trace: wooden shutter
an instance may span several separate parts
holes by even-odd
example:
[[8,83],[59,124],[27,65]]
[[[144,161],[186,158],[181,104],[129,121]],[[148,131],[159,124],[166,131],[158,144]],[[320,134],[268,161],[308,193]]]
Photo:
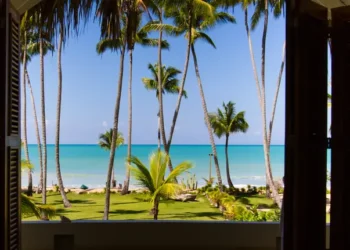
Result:
[[350,23],[350,7],[343,7],[332,10],[332,29],[331,33],[332,45],[332,132],[332,157],[331,180],[331,230],[330,245],[331,249],[344,250],[350,249],[350,197],[349,192],[350,158]]
[[20,69],[19,56],[20,52],[19,35],[19,19],[18,15],[10,10],[9,1],[3,0],[0,3],[0,48],[1,52],[0,61],[0,159],[1,195],[1,228],[0,235],[1,239],[0,244],[0,248],[6,250],[20,250],[20,218],[21,214],[20,207],[20,164],[21,154],[20,131],[20,82],[19,75]]
[[306,1],[287,1],[287,23],[286,30],[287,34],[286,47],[286,110],[285,177],[283,243],[283,250],[296,250],[325,249],[326,209],[326,182],[327,148],[327,9],[315,4],[303,5]]

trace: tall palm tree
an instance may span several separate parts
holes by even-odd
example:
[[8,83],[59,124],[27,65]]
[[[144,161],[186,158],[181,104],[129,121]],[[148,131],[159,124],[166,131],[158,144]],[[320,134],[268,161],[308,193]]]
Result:
[[[167,24],[162,24],[162,22],[156,22],[150,25],[149,24],[149,29],[162,31],[166,31],[168,34],[178,36],[184,34],[188,42],[184,72],[177,103],[174,113],[168,143],[165,143],[165,152],[169,154],[171,143],[181,103],[182,96],[188,68],[190,55],[194,42],[199,39],[206,40],[212,40],[203,31],[212,27],[217,23],[224,22],[234,22],[234,18],[229,14],[222,12],[217,12],[215,7],[206,1],[204,0],[187,0],[182,2],[182,4],[174,5],[169,4],[165,6],[165,17],[171,17],[174,21],[175,26]],[[218,181],[220,188],[222,185],[221,177],[214,140],[211,129],[208,130],[211,139],[211,143],[213,150],[214,160],[218,177]],[[203,90],[200,86],[202,101],[205,115],[207,113]],[[170,160],[169,169],[172,169]],[[197,74],[197,80],[198,79],[199,74]],[[159,105],[163,105],[161,101]],[[162,114],[161,116],[160,115],[162,121]],[[164,136],[162,136],[164,141]]]
[[[113,129],[109,129],[111,130],[105,132],[104,134],[100,134],[99,137],[99,141],[98,143],[101,148],[107,151],[110,151],[111,149],[112,141]],[[124,139],[123,134],[119,132],[117,137],[116,144],[116,149],[120,146],[124,144]],[[114,171],[114,169],[113,167],[112,174],[112,183],[116,183]],[[113,184],[112,185],[113,187]]]
[[[175,94],[180,92],[179,81],[176,76],[182,72],[173,67],[169,67],[163,66],[161,70],[162,76],[162,90],[163,94],[167,93],[171,94]],[[156,96],[158,100],[159,93],[158,84],[158,65],[157,63],[153,65],[152,64],[148,64],[148,68],[151,72],[152,76],[152,78],[142,78],[142,81],[146,89],[156,91]],[[159,111],[157,115],[158,117],[158,150],[160,150],[161,142],[160,122],[160,118]],[[187,94],[186,91],[182,91],[185,98],[187,98]]]
[[185,172],[189,170],[192,166],[192,164],[188,162],[182,162],[171,171],[167,177],[165,175],[169,160],[169,156],[158,150],[158,151],[150,156],[149,161],[149,170],[137,157],[131,157],[130,161],[135,167],[130,167],[133,177],[138,181],[140,185],[147,189],[150,193],[152,202],[153,204],[152,213],[154,217],[154,221],[158,219],[159,207],[159,203],[162,198],[166,199],[172,196],[181,190],[182,186],[176,183],[175,179]]
[[[128,160],[131,156],[132,134],[132,85],[133,63],[133,54],[135,47],[135,43],[145,47],[156,47],[158,44],[158,39],[153,39],[148,37],[148,33],[141,25],[143,11],[142,13],[141,9],[145,8],[144,11],[149,10],[143,5],[145,2],[139,0],[134,2],[134,4],[130,10],[131,10],[127,16],[128,22],[134,23],[134,25],[124,31],[125,35],[127,38],[127,49],[129,53],[129,84],[128,88],[129,102],[129,111],[128,128],[129,126],[128,135]],[[129,190],[130,174],[129,168],[127,168],[126,173],[126,177],[123,188],[121,194],[127,194]],[[167,41],[161,40],[161,49],[168,49],[169,45]],[[149,1],[147,3],[151,5],[152,1]],[[127,163],[130,165],[130,162]]]
[[[28,146],[27,141],[27,101],[26,80],[26,76],[25,72],[26,72],[28,58],[27,51],[27,32],[29,28],[28,21],[28,12],[26,12],[23,16],[21,20],[20,30],[21,32],[21,53],[23,69],[22,85],[23,93],[23,102],[22,100],[23,108],[22,116],[23,124],[23,146],[25,155],[25,159],[29,162],[30,162]],[[27,194],[28,196],[32,196],[33,189],[32,176],[32,172],[30,168],[28,171],[28,185]]]
[[[42,3],[37,5],[37,7],[33,9],[29,12],[24,15],[22,19],[22,29],[25,34],[26,42],[22,45],[22,50],[26,52],[26,58],[27,62],[30,61],[30,58],[35,55],[40,55],[40,71],[41,93],[41,102],[42,124],[42,131],[43,143],[40,147],[40,135],[38,135],[39,132],[38,123],[36,123],[36,127],[38,147],[42,154],[40,154],[39,158],[41,163],[40,170],[40,184],[42,188],[42,200],[43,204],[46,204],[46,188],[47,164],[46,141],[46,128],[45,105],[44,75],[44,57],[48,51],[53,51],[53,46],[51,43],[51,39],[44,24],[43,16],[42,13],[44,8],[47,4]],[[28,82],[30,85],[29,76],[25,65],[25,70]]]
[[196,53],[195,48],[195,42],[199,40],[203,40],[215,48],[216,47],[213,41],[204,31],[209,29],[215,26],[216,24],[229,22],[234,24],[235,20],[234,17],[226,13],[222,12],[217,12],[214,8],[212,15],[208,16],[202,14],[194,15],[193,22],[193,26],[191,31],[192,33],[191,49],[197,81],[200,93],[204,115],[204,119],[207,127],[210,141],[213,153],[214,162],[216,169],[217,177],[219,186],[221,191],[223,190],[222,184],[222,180],[219,165],[215,143],[213,133],[211,126],[204,93],[202,82],[200,75],[198,62]]
[[[120,52],[119,73],[118,79],[116,100],[115,103],[113,125],[112,142],[110,150],[110,154],[108,166],[106,185],[105,205],[104,210],[104,214],[103,219],[108,220],[109,215],[110,201],[110,187],[116,147],[116,143],[118,132],[119,114],[122,90],[123,77],[124,69],[124,61],[126,46],[126,41],[125,36],[121,36],[121,27],[122,29],[121,21],[122,13],[126,13],[125,12],[124,6],[121,5],[119,0],[102,0],[97,5],[97,16],[100,20],[101,32],[101,39],[109,39],[115,43],[119,43],[118,48],[114,47],[112,49]],[[97,45],[97,53],[102,54],[107,48],[107,46],[101,46]],[[108,43],[104,43],[105,45]]]
[[229,187],[234,187],[230,176],[229,163],[228,152],[228,148],[229,138],[230,134],[241,132],[245,133],[249,126],[245,118],[245,112],[243,111],[236,113],[235,105],[236,104],[230,101],[227,104],[223,103],[223,111],[219,107],[216,113],[210,113],[209,116],[211,125],[215,134],[219,138],[225,135],[225,144],[226,166],[226,171],[227,179]]
[[[272,107],[272,113],[269,122],[267,121],[266,100],[265,67],[266,69],[266,46],[269,17],[269,7],[271,10],[275,18],[280,17],[283,12],[284,0],[242,0],[238,1],[232,0],[215,0],[216,4],[221,7],[229,8],[233,8],[240,2],[244,11],[244,20],[247,36],[253,71],[257,89],[262,118],[263,142],[265,161],[265,166],[267,190],[268,190],[267,195],[270,195],[270,190],[276,202],[280,208],[281,206],[281,201],[276,188],[274,184],[271,165],[270,154],[270,149],[274,119],[282,76],[284,71],[285,55],[285,43],[283,46],[283,54],[277,81],[277,85]],[[263,25],[261,50],[261,69],[260,80],[259,77],[256,65],[251,36],[251,31],[255,29],[263,16]],[[254,12],[251,17],[251,22],[248,21],[248,9],[252,4],[254,8]]]
[[[124,61],[125,51],[128,50],[130,58],[130,66],[129,89],[129,124],[128,155],[131,154],[131,143],[132,121],[132,97],[131,93],[132,87],[132,64],[133,52],[136,44],[140,44],[142,46],[156,46],[156,40],[148,37],[148,33],[141,26],[141,17],[142,13],[138,12],[135,20],[130,19],[132,18],[124,17],[122,21],[123,25],[120,37],[116,39],[112,38],[106,38],[101,40],[97,45],[97,52],[100,54],[104,53],[106,50],[117,51],[121,51],[120,62],[120,70],[124,69]],[[115,119],[117,115],[119,121],[119,109],[121,96],[121,92],[123,77],[123,72],[120,72],[118,86],[117,103],[116,108]],[[126,194],[128,192],[130,176],[128,168],[126,174],[126,179],[124,185],[123,194]],[[113,170],[113,164],[111,161],[112,155],[115,151],[112,146],[111,151],[109,166],[109,170],[112,167]],[[128,22],[132,22],[130,21],[132,20],[135,26],[136,30],[129,28],[128,30]],[[104,218],[108,220],[107,210],[109,210],[109,205],[107,206],[105,208],[105,213]],[[163,41],[163,48],[168,48],[169,46],[167,42]],[[106,197],[109,196],[108,186],[106,190]],[[110,176],[111,175],[107,174],[108,182],[110,182]],[[109,204],[109,201],[105,203]]]

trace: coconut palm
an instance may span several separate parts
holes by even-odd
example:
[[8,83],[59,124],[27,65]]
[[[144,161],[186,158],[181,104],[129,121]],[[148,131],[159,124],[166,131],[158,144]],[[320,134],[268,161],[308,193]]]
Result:
[[139,182],[137,183],[147,189],[150,193],[153,206],[151,211],[154,217],[154,221],[158,219],[159,207],[159,203],[162,198],[166,199],[174,195],[181,190],[182,186],[176,183],[175,179],[185,172],[189,170],[192,166],[192,164],[188,162],[182,162],[171,171],[167,177],[165,175],[168,164],[169,158],[166,154],[158,150],[150,156],[149,161],[149,169],[136,157],[131,157],[130,161],[133,167],[130,166],[132,176]]
[[[272,107],[272,112],[269,123],[267,122],[266,109],[266,91],[265,76],[266,60],[265,62],[266,54],[266,46],[267,34],[269,19],[269,7],[271,10],[275,18],[281,17],[285,0],[242,0],[238,1],[232,0],[215,0],[216,5],[227,9],[232,7],[233,8],[240,2],[244,11],[244,20],[248,41],[254,76],[258,93],[258,98],[262,116],[263,142],[265,161],[265,165],[267,190],[271,190],[276,203],[281,207],[281,202],[276,188],[274,184],[271,166],[270,153],[270,149],[275,112],[282,76],[284,71],[285,53],[285,43],[283,46],[282,60],[277,80],[277,85]],[[261,74],[259,79],[258,71],[256,65],[251,36],[251,31],[255,29],[262,17],[264,21],[263,25],[261,50]],[[253,5],[254,13],[252,14],[250,24],[248,20],[248,10],[250,5]],[[271,194],[267,191],[267,195]]]
[[[180,92],[179,81],[176,76],[182,72],[173,67],[169,67],[163,66],[161,70],[162,76],[162,90],[163,94],[167,93],[171,94],[175,94]],[[158,100],[159,93],[158,84],[158,64],[148,64],[148,68],[151,72],[152,76],[152,78],[142,78],[142,81],[146,89],[156,91],[156,96]],[[161,142],[160,122],[160,118],[159,111],[157,115],[158,117],[158,150],[160,150]],[[186,91],[182,91],[185,98],[187,98],[187,94]]]
[[[50,41],[51,40],[43,25],[41,25],[42,19],[40,16],[40,8],[30,14],[26,14],[22,19],[22,25],[26,40],[21,49],[26,52],[26,62],[28,62],[32,56],[40,54],[40,71],[41,93],[41,104],[42,126],[42,141],[43,143],[40,149],[42,153],[42,160],[40,160],[42,163],[40,173],[40,184],[42,188],[42,200],[43,204],[46,204],[46,187],[47,165],[46,140],[46,128],[45,105],[45,100],[44,77],[44,57],[48,51],[53,51],[53,46]],[[38,146],[40,144],[40,136],[37,135]],[[28,81],[30,85],[28,74],[26,74]],[[39,131],[39,127],[36,128],[37,134]],[[26,71],[26,65],[25,67],[25,73]]]
[[[149,8],[153,9],[155,6],[151,0],[134,0],[130,1],[110,0],[101,0],[97,6],[97,15],[100,20],[101,26],[101,35],[102,39],[110,39],[111,42],[120,44],[117,49],[112,46],[114,50],[120,50],[120,67],[116,102],[114,112],[114,117],[113,134],[112,138],[115,143],[118,132],[119,114],[123,78],[124,62],[125,52],[128,46],[133,43],[132,39],[135,39],[135,34],[137,30],[137,24],[134,17],[143,11],[148,12]],[[115,152],[115,147],[113,142],[112,144],[109,160],[107,178],[106,195],[104,213],[104,219],[108,220],[110,199],[110,187],[111,173],[113,168]]]
[[[226,22],[234,23],[235,20],[233,16],[223,12],[217,12],[213,6],[211,9],[212,11],[208,13],[204,12],[198,12],[193,11],[190,16],[190,20],[186,10],[183,12],[177,12],[173,14],[175,20],[180,24],[183,29],[179,31],[177,28],[177,33],[185,33],[185,35],[188,39],[190,36],[190,45],[194,63],[197,80],[201,98],[205,121],[208,129],[209,137],[212,148],[214,160],[215,165],[217,174],[218,184],[222,191],[222,180],[219,165],[215,143],[213,133],[210,122],[202,83],[200,75],[197,57],[195,49],[195,41],[201,40],[208,43],[215,48],[217,48],[212,40],[204,31],[209,29],[220,23],[228,23]],[[192,23],[189,27],[188,23]],[[191,28],[190,30],[187,28]]]
[[[113,133],[113,129],[109,129],[111,130],[105,132],[104,134],[100,134],[99,137],[99,141],[98,143],[101,148],[107,151],[109,151],[111,150],[112,138]],[[117,137],[116,144],[116,148],[124,144],[124,139],[123,134],[119,132]],[[116,183],[114,171],[114,167],[113,169],[112,174],[112,183]]]
[[216,113],[210,113],[209,116],[211,125],[215,134],[219,138],[225,135],[225,144],[226,166],[226,170],[227,180],[229,187],[233,187],[232,181],[230,177],[229,163],[228,152],[228,148],[229,138],[230,134],[242,132],[245,133],[249,126],[245,118],[245,113],[244,111],[236,113],[235,107],[235,103],[231,102],[226,103],[228,104],[223,103],[223,111],[219,107]]
[[[22,85],[23,93],[23,102],[22,100],[23,108],[22,116],[23,124],[23,139],[22,137],[23,142],[23,146],[25,155],[25,159],[29,162],[30,161],[27,140],[27,102],[26,79],[26,75],[25,75],[27,64],[28,59],[27,52],[27,31],[29,30],[28,19],[28,12],[26,12],[23,16],[21,20],[20,30],[21,32],[21,54],[23,69]],[[28,185],[27,194],[28,196],[32,196],[33,189],[32,176],[32,172],[30,169],[28,172]]]
[[[128,90],[129,100],[129,115],[128,128],[129,126],[128,135],[128,160],[131,156],[132,134],[132,85],[133,63],[133,52],[135,48],[135,44],[138,44],[142,46],[155,47],[158,45],[157,39],[148,38],[148,32],[141,27],[142,13],[140,10],[140,2],[135,1],[131,12],[128,17],[128,21],[137,24],[124,31],[127,38],[128,36],[127,43],[127,47],[129,54],[129,86]],[[122,190],[121,194],[127,194],[129,189],[130,173],[129,168],[127,168],[126,173],[126,178],[124,182],[123,190]],[[161,49],[169,49],[169,44],[165,41],[161,41]],[[132,33],[127,36],[127,32]],[[152,1],[148,2],[151,3]]]
[[[217,12],[213,5],[203,0],[187,0],[178,5],[173,5],[169,4],[165,6],[165,17],[171,17],[174,21],[175,26],[167,24],[162,24],[162,22],[155,22],[149,25],[149,29],[162,31],[164,30],[169,34],[178,36],[184,34],[188,42],[188,46],[185,64],[185,68],[178,99],[174,114],[168,143],[166,143],[165,134],[162,123],[164,124],[162,112],[162,99],[160,94],[159,100],[160,108],[161,130],[165,152],[169,154],[172,139],[181,103],[182,94],[186,78],[190,53],[191,49],[195,60],[196,59],[193,43],[199,39],[206,41],[215,46],[209,36],[203,32],[218,23],[234,22],[234,18],[229,14],[222,12]],[[205,119],[207,124],[213,150],[215,166],[218,177],[218,181],[220,188],[222,185],[221,177],[214,140],[210,127],[209,119]],[[208,113],[206,107],[203,90],[198,71],[197,77],[201,95],[203,109],[206,117]],[[171,161],[169,161],[169,169],[172,170]],[[198,62],[196,60],[196,69],[198,69]]]

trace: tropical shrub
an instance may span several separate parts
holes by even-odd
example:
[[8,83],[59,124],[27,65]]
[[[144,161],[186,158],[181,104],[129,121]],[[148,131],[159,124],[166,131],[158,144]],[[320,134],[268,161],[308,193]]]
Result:
[[134,178],[138,181],[138,184],[142,186],[148,190],[151,197],[151,201],[153,205],[151,212],[154,216],[154,219],[157,220],[159,211],[159,203],[161,199],[167,199],[179,193],[182,189],[181,185],[176,182],[176,179],[182,174],[188,171],[192,166],[192,164],[188,162],[182,162],[171,171],[167,177],[165,176],[166,170],[168,166],[169,160],[169,156],[159,150],[150,156],[149,161],[149,169],[137,158],[132,156],[129,160],[135,167],[130,166],[131,173]]

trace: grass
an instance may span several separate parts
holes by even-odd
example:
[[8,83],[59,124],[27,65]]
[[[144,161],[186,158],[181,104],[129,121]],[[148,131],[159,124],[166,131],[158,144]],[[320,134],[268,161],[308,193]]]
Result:
[[[47,196],[47,203],[55,207],[59,215],[63,215],[72,220],[101,220],[103,216],[105,194],[79,194],[71,193],[67,194],[72,206],[71,208],[63,208],[62,201],[60,194],[51,192]],[[205,197],[199,195],[196,202],[185,202],[165,201],[161,202],[159,209],[159,220],[200,220],[205,221],[220,220],[224,220],[222,214],[218,209],[211,206]],[[131,194],[123,196],[119,194],[111,194],[110,220],[151,220],[154,218],[149,213],[152,206],[150,202],[145,200],[145,194]],[[273,206],[273,201],[263,196],[256,195],[249,197],[236,197],[236,204],[253,205],[262,205],[268,207]],[[40,205],[41,202],[41,195],[34,195],[33,200]],[[28,221],[38,220],[34,217],[22,218]],[[55,220],[60,220],[57,216]]]
[[[69,193],[68,198],[72,204],[71,208],[63,208],[61,197],[59,193],[48,193],[47,198],[47,203],[55,207],[58,213],[67,217],[72,220],[101,220],[103,216],[104,204],[105,194],[79,194]],[[181,202],[169,201],[161,202],[159,209],[159,220],[202,220],[206,221],[215,220],[225,220],[219,210],[210,206],[209,202],[203,197],[199,196],[197,202]],[[148,214],[152,206],[152,205],[149,201],[145,201],[145,196],[142,194],[131,194],[123,196],[119,194],[111,194],[110,220],[152,220],[153,216]],[[41,196],[36,194],[33,198],[39,205],[41,201]],[[28,221],[38,220],[34,217],[22,218]],[[58,216],[55,220],[59,220]]]

